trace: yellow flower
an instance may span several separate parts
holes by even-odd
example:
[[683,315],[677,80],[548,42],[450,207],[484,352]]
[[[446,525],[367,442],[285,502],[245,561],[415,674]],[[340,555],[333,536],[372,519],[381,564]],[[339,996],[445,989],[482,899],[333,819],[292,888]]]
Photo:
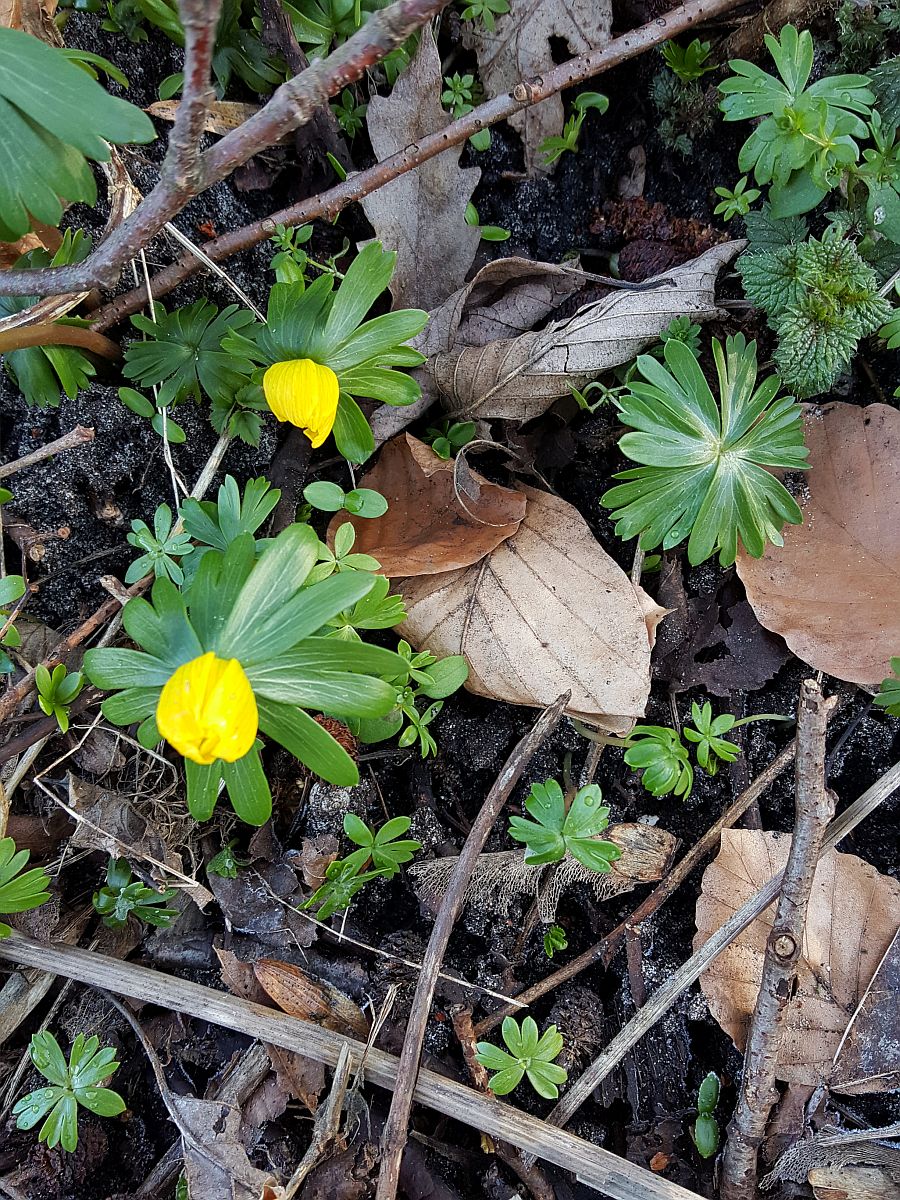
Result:
[[339,397],[339,385],[337,377],[331,369],[310,359],[299,359],[279,362],[269,367],[263,378],[263,388],[266,400],[271,410],[280,421],[287,421],[302,429],[310,440],[313,448],[320,446],[331,432],[336,417]]
[[156,711],[158,731],[182,756],[205,766],[219,759],[232,763],[243,757],[253,746],[258,731],[258,710],[252,687],[237,659],[224,660],[209,652],[180,666],[163,687]]

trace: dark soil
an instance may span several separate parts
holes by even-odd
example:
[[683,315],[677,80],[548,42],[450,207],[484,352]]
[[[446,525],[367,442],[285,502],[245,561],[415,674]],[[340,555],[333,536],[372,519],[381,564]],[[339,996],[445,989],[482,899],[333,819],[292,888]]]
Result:
[[[551,178],[525,179],[517,135],[501,127],[488,153],[471,157],[484,171],[475,199],[481,220],[512,231],[503,245],[484,244],[479,258],[514,254],[554,261],[577,251],[590,269],[640,278],[689,258],[726,232],[712,217],[715,185],[734,182],[739,131],[720,122],[697,137],[690,158],[662,143],[649,88],[659,60],[651,54],[608,74],[599,85],[612,101],[607,116],[588,115],[579,153],[566,155]],[[115,370],[103,368],[91,390],[48,411],[29,409],[5,373],[0,374],[0,429],[6,458],[16,459],[82,422],[96,429],[96,441],[14,477],[14,500],[3,512],[43,535],[36,562],[6,538],[6,570],[25,572],[35,588],[27,613],[65,634],[106,599],[99,576],[123,576],[134,556],[124,534],[173,495],[158,436],[117,400]],[[448,701],[433,727],[440,751],[433,761],[388,746],[363,757],[362,784],[350,794],[313,784],[288,756],[270,752],[267,764],[277,802],[269,846],[248,848],[248,831],[221,815],[190,841],[189,853],[207,858],[231,835],[260,871],[322,834],[340,835],[340,816],[348,807],[371,822],[409,812],[426,856],[456,853],[509,752],[535,720],[530,712],[461,693]],[[668,1178],[707,1196],[715,1195],[713,1162],[699,1159],[689,1135],[698,1084],[713,1069],[725,1082],[719,1114],[730,1114],[742,1060],[693,987],[572,1121],[572,1131],[647,1167],[656,1154]],[[30,1200],[107,1200],[148,1195],[140,1187],[176,1137],[139,1044],[122,1018],[89,989],[72,988],[49,1020],[62,1042],[84,1028],[119,1048],[122,1066],[114,1082],[129,1104],[126,1116],[113,1122],[83,1115],[77,1153],[49,1152],[3,1117],[0,1168]],[[235,900],[227,921],[215,903],[202,915],[190,905],[174,931],[149,934],[131,957],[212,986],[222,986],[214,943],[250,960],[264,955],[296,963],[378,1010],[391,983],[401,983],[379,1044],[399,1050],[415,978],[409,969],[323,936],[301,948],[278,919],[265,924]],[[791,726],[761,722],[742,730],[743,756],[713,779],[699,773],[690,800],[653,799],[612,749],[604,753],[596,776],[616,820],[656,819],[687,848],[791,737]],[[538,467],[560,495],[578,508],[600,543],[628,570],[633,550],[617,540],[598,498],[619,466],[612,414],[578,415],[563,405],[532,428]],[[499,914],[471,906],[454,932],[444,966],[473,982],[509,995],[548,974],[539,925],[523,941],[525,906]],[[418,1109],[409,1197],[509,1197],[516,1177],[481,1152],[478,1134]],[[592,969],[534,1006],[534,1017],[563,1031],[573,1072],[581,1070],[635,1010],[623,953],[608,970]],[[900,756],[898,723],[871,708],[869,696],[836,680],[824,681],[846,701],[829,734],[829,783],[845,805]],[[144,1007],[141,1018],[164,1062],[172,1090],[201,1095],[248,1042],[219,1028]],[[420,959],[432,925],[403,876],[372,884],[347,919],[346,931],[364,943],[409,959]],[[143,105],[155,99],[159,81],[180,66],[177,51],[159,34],[140,46],[98,31],[98,18],[73,13],[65,39],[111,57],[131,79],[130,100]],[[183,212],[178,223],[193,238],[207,221],[221,233],[298,198],[290,163],[261,191],[240,192],[231,184],[218,185]],[[641,932],[642,972],[649,993],[690,955],[699,872]],[[642,899],[644,888],[600,907],[585,888],[567,892],[557,917],[570,942],[554,967],[596,942]],[[765,685],[750,691],[736,672],[730,697],[711,695],[716,711],[793,713],[806,668],[778,644],[783,665]],[[455,1003],[474,1004],[477,1021],[496,1003],[474,991],[441,984],[427,1039],[428,1065],[462,1079],[466,1075],[448,1012]],[[287,1178],[306,1148],[310,1121],[294,1105],[252,1142],[252,1160]],[[517,810],[532,782],[578,774],[589,744],[565,721],[532,761],[512,800]],[[898,807],[887,804],[840,847],[897,876]],[[189,437],[172,451],[179,474],[193,482],[217,438],[203,410],[186,403],[174,414]],[[66,769],[131,795],[138,763],[126,744],[127,766],[82,759],[51,769],[43,782],[64,798]],[[269,473],[283,434],[270,419],[257,448],[232,443],[224,467],[240,481]],[[724,617],[742,597],[734,574],[708,564],[683,573],[689,598],[728,596]],[[228,271],[263,305],[274,276],[266,269],[272,247],[262,246],[229,262]],[[81,906],[101,881],[105,857],[90,852],[65,866],[65,901]],[[758,817],[764,829],[791,830],[794,791],[788,774],[761,798]],[[335,228],[317,226],[312,248],[324,254],[372,235],[358,209],[350,209]],[[358,1197],[352,1162],[316,1173],[300,1196]],[[5,1086],[31,1035],[48,1013],[46,1000],[0,1049],[0,1087]],[[883,1125],[900,1118],[896,1097],[855,1097],[847,1102],[854,1119]],[[213,278],[197,276],[166,301],[170,307],[206,295],[224,305],[234,297]],[[49,817],[54,805],[26,781],[14,801],[17,818]],[[137,185],[149,189],[165,138],[127,159]],[[622,201],[618,185],[631,171],[635,147],[647,157],[643,200]],[[384,1093],[368,1092],[359,1142],[374,1141],[387,1107]],[[842,385],[842,398],[862,405],[881,398],[861,371]],[[871,364],[884,396],[898,383],[898,355],[880,354]],[[668,683],[660,679],[646,718],[664,725],[672,720]],[[750,621],[746,634],[751,662],[778,641]],[[559,1200],[597,1194],[548,1168]],[[81,719],[67,738],[55,738],[38,763],[47,766],[81,734]],[[730,653],[725,626],[697,661],[711,663]],[[101,231],[103,209],[71,212],[70,223]],[[698,686],[674,698],[682,720],[706,692]],[[514,1103],[542,1116],[550,1106],[522,1087]],[[319,455],[309,475],[347,480]],[[170,260],[175,248],[160,241],[148,254],[153,265]],[[352,147],[356,167],[370,161],[362,134]],[[487,849],[508,848],[504,827],[498,823]],[[178,790],[164,805],[183,822],[183,801]],[[14,1095],[39,1085],[29,1068]],[[173,1177],[158,1195],[174,1196]],[[658,575],[643,580],[654,594]]]

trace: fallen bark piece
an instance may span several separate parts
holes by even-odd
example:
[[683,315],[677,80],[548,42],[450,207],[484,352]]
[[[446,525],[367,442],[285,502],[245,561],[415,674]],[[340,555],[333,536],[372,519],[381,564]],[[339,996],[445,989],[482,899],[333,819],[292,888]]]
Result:
[[621,290],[578,310],[570,319],[552,324],[544,330],[438,354],[427,365],[436,386],[445,397],[446,409],[455,416],[524,421],[540,415],[558,398],[570,395],[573,387],[580,389],[600,374],[631,360],[657,338],[676,315],[688,315],[697,322],[720,315],[714,301],[717,273],[745,246],[743,241],[731,241],[713,247],[693,260],[648,281],[659,284],[639,291]]
[[784,637],[791,650],[806,663],[833,676],[869,687],[877,687],[889,673],[889,658],[900,651],[900,520],[900,411],[879,403],[864,408],[844,403],[809,408],[804,424],[810,470],[801,482],[798,496],[804,523],[784,529],[784,547],[768,546],[763,557],[755,560],[741,551],[736,566],[760,624]]
[[471,668],[466,687],[475,693],[522,706],[543,707],[564,691],[572,690],[568,713],[613,733],[627,732],[644,712],[650,685],[650,639],[647,629],[660,621],[665,611],[655,605],[645,617],[646,599],[593,537],[585,521],[572,506],[557,497],[529,488],[522,488],[529,504],[519,529],[478,564],[460,570],[404,581],[400,586],[409,616],[399,629],[415,646],[426,646],[437,655],[464,654]]
[[381,492],[390,504],[382,518],[366,519],[340,513],[331,522],[328,539],[348,519],[356,530],[355,550],[375,557],[388,577],[428,575],[457,569],[477,562],[517,530],[525,514],[527,499],[521,492],[493,484],[461,462],[441,459],[430,447],[406,433],[385,445],[375,466],[363,478],[360,485]]
[[[776,1076],[787,1083],[824,1084],[843,1091],[841,1078],[832,1066],[853,1016],[858,1038],[864,1013],[856,1010],[895,936],[900,918],[900,882],[881,874],[857,856],[829,851],[820,861],[814,879],[795,992],[786,1010]],[[769,831],[723,830],[721,852],[705,873],[696,912],[697,932],[693,945],[697,950],[749,898],[786,865],[791,837]],[[757,998],[766,944],[772,929],[773,910],[771,905],[711,964],[700,981],[712,1014],[742,1051]],[[880,1037],[883,1071],[896,1071],[900,1040],[897,1009],[894,1005]],[[879,1090],[854,1078],[850,1091]],[[866,1070],[875,1073],[870,1058]]]
[[[459,168],[462,144],[361,198],[361,206],[385,248],[398,252],[397,264],[389,285],[395,307],[434,308],[461,285],[477,251],[480,239],[479,230],[466,222],[464,213],[481,175],[480,168]],[[452,123],[452,116],[441,107],[442,72],[440,59],[431,29],[424,29],[415,56],[397,80],[388,98],[373,95],[368,104],[366,121],[370,140],[379,162]]]

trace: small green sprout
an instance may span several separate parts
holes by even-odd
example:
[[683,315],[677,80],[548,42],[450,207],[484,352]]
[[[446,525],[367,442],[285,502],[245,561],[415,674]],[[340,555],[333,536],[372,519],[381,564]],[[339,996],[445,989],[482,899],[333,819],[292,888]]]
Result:
[[494,32],[496,27],[495,22],[495,16],[508,14],[510,10],[509,0],[471,0],[464,8],[461,15],[463,20],[473,22],[480,21],[488,32]]
[[309,575],[310,583],[317,583],[336,573],[347,571],[376,572],[380,569],[380,564],[373,556],[353,551],[357,532],[351,522],[345,522],[336,529],[333,550],[324,543],[319,543],[318,562]]
[[234,852],[234,847],[237,843],[237,838],[228,841],[219,852],[210,859],[206,866],[207,875],[214,875],[224,878],[236,878],[239,867],[249,865],[249,859],[242,859],[237,857]]
[[84,687],[84,679],[80,672],[68,672],[63,664],[57,665],[51,673],[43,664],[39,664],[35,671],[35,683],[37,688],[39,706],[46,715],[55,717],[60,731],[66,733],[69,727],[69,707]]
[[567,1081],[567,1071],[553,1062],[563,1049],[563,1038],[555,1025],[550,1026],[540,1037],[537,1025],[532,1017],[526,1017],[520,1026],[514,1018],[506,1016],[500,1029],[509,1053],[489,1042],[479,1042],[477,1046],[476,1061],[495,1074],[490,1078],[489,1087],[497,1095],[507,1095],[526,1077],[536,1092],[545,1099],[558,1099],[558,1085]]
[[337,512],[344,510],[355,516],[366,518],[376,518],[381,516],[388,510],[388,502],[380,493],[372,489],[360,488],[345,492],[339,485],[326,481],[316,481],[306,486],[303,493],[306,500],[312,507],[325,512]]
[[728,222],[735,216],[746,216],[752,204],[762,195],[758,188],[746,188],[749,181],[747,175],[743,175],[738,181],[733,190],[723,186],[714,187],[715,193],[723,199],[714,207],[714,214],[723,216],[724,221]]
[[629,746],[624,755],[625,761],[632,769],[643,771],[641,782],[646,790],[657,797],[673,793],[678,797],[686,798],[692,791],[694,775],[688,751],[675,731],[666,727],[648,725],[636,727],[628,739]]
[[357,103],[356,97],[350,88],[344,88],[339,101],[329,106],[342,130],[351,141],[362,130],[367,110],[367,105],[363,103]]
[[133,879],[129,863],[125,858],[110,859],[106,874],[106,886],[93,894],[93,907],[102,916],[104,925],[110,928],[123,928],[131,915],[150,925],[166,928],[173,924],[180,914],[178,910],[161,907],[177,895],[176,889],[169,889],[159,892]]
[[710,1072],[700,1085],[697,1103],[698,1116],[691,1130],[691,1136],[700,1155],[705,1159],[714,1156],[718,1149],[720,1137],[719,1125],[713,1114],[719,1099],[720,1082],[715,1072]]
[[[9,837],[0,838],[0,914],[18,913],[35,909],[50,898],[49,887],[50,879],[40,867],[24,871],[30,856],[28,849],[17,851],[14,840]],[[12,931],[10,926],[0,921],[0,939],[8,937]]]
[[509,832],[512,839],[526,844],[525,864],[536,865],[562,860],[568,852],[583,866],[602,874],[611,871],[611,863],[621,857],[621,850],[614,843],[597,839],[597,835],[607,828],[609,809],[601,805],[602,795],[599,786],[591,785],[578,789],[568,806],[561,786],[553,779],[542,784],[534,783],[524,805],[534,821],[515,816],[510,819]]
[[558,161],[565,152],[578,152],[580,133],[588,110],[592,108],[598,111],[601,115],[607,111],[609,104],[608,98],[601,93],[593,92],[584,92],[575,97],[574,103],[575,111],[566,122],[562,136],[550,136],[544,139],[539,148],[544,157],[544,166],[549,167]]
[[176,560],[193,552],[190,534],[183,532],[173,532],[173,515],[169,506],[164,503],[158,506],[154,515],[154,527],[152,532],[144,521],[137,519],[132,522],[132,532],[125,537],[129,544],[145,552],[140,557],[130,564],[125,577],[126,584],[133,584],[152,571],[156,578],[167,577],[178,586],[184,582],[183,570]]
[[546,929],[543,936],[543,946],[545,954],[548,959],[552,960],[556,952],[564,950],[568,947],[568,942],[566,934],[563,928],[558,925],[553,924]]
[[710,776],[717,774],[720,762],[733,763],[742,752],[737,745],[725,739],[722,735],[742,726],[758,721],[769,720],[783,721],[790,719],[774,714],[756,714],[739,720],[728,712],[713,718],[711,705],[708,701],[701,706],[692,701],[692,719],[694,727],[688,726],[684,728],[684,737],[696,746],[695,754],[699,766]]
[[900,665],[900,657],[893,657],[890,661],[892,675],[884,679],[881,685],[879,693],[874,697],[874,703],[885,709],[888,714],[900,718]]
[[661,48],[661,54],[666,64],[678,78],[685,82],[695,81],[708,72],[715,70],[715,63],[709,63],[711,43],[707,41],[703,42],[695,37],[687,47],[683,47],[673,40],[666,41]]
[[[441,93],[441,102],[452,114],[455,120],[473,111],[474,106],[482,97],[482,89],[471,73],[461,75],[457,72],[452,75],[444,77],[445,90]],[[480,129],[468,139],[475,150],[482,151],[487,150],[491,143],[491,129]]]
[[32,1036],[29,1051],[32,1063],[51,1085],[29,1093],[18,1100],[12,1110],[18,1129],[29,1130],[46,1117],[38,1136],[51,1150],[58,1145],[70,1153],[76,1149],[78,1141],[78,1106],[83,1106],[99,1116],[112,1117],[125,1112],[125,1102],[119,1094],[101,1085],[118,1069],[119,1063],[115,1061],[116,1049],[108,1047],[99,1050],[99,1039],[78,1034],[72,1046],[68,1064],[56,1039],[49,1031],[43,1031]]
[[454,456],[476,436],[476,422],[451,422],[446,420],[436,427],[430,427],[426,430],[424,439],[441,459],[447,460]]
[[[26,587],[24,579],[21,575],[7,575],[0,578],[0,630],[4,631],[0,636],[0,647],[18,648],[21,644],[21,637],[10,619],[9,608],[25,595]],[[12,673],[15,668],[11,658],[0,650],[0,675]]]
[[297,228],[291,228],[278,224],[275,228],[275,232],[269,240],[278,249],[270,263],[270,268],[275,274],[277,283],[305,283],[305,271],[308,261],[308,255],[302,248],[312,238],[313,226],[308,224]]
[[512,234],[510,230],[499,226],[489,225],[484,226],[480,225],[480,217],[474,204],[470,202],[466,205],[465,220],[467,224],[478,229],[482,240],[490,242],[500,242],[508,240]]
[[399,840],[410,828],[411,818],[403,816],[390,819],[376,831],[367,826],[359,817],[352,813],[346,813],[343,820],[344,834],[361,849],[350,854],[344,861],[354,863],[359,870],[365,868],[370,862],[376,870],[387,870],[391,876],[399,872],[401,864],[410,861],[416,852],[422,848],[420,842],[411,839]]
[[151,427],[157,435],[172,444],[183,444],[186,440],[186,434],[183,428],[173,420],[170,414],[170,406],[156,405],[135,389],[121,386],[118,390],[119,399],[129,410],[150,421]]

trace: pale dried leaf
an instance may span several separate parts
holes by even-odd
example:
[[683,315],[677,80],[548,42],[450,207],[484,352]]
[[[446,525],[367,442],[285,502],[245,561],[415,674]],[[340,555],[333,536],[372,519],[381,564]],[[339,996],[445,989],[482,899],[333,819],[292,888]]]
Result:
[[[473,260],[481,238],[477,228],[465,223],[465,210],[482,172],[477,168],[460,169],[459,160],[463,149],[462,144],[444,152],[361,199],[361,204],[385,249],[398,251],[397,265],[390,284],[395,307],[433,308],[460,286]],[[367,109],[367,130],[377,158],[380,162],[424,137],[444,129],[453,119],[440,105],[442,78],[440,58],[430,28],[424,30],[414,57],[387,97],[372,96]]]
[[519,705],[543,707],[571,689],[569,714],[613,732],[627,732],[644,712],[650,684],[650,647],[643,605],[626,574],[597,542],[580,514],[564,500],[533,489],[522,488],[529,502],[520,530],[479,563],[461,570],[407,580],[400,586],[409,615],[400,630],[415,646],[427,646],[436,655],[465,654],[471,671],[466,686],[475,693]]
[[[513,337],[529,329],[544,319],[560,304],[584,285],[584,277],[576,264],[561,266],[514,257],[495,260],[485,265],[472,280],[459,289],[431,313],[428,324],[411,344],[428,358],[459,346],[481,346],[492,340]],[[382,444],[406,428],[429,408],[440,393],[427,368],[418,368],[413,373],[422,387],[422,397],[411,405],[402,407],[381,405],[370,419],[376,444]]]
[[[840,1079],[833,1077],[832,1064],[842,1038],[896,932],[900,918],[900,882],[883,875],[857,856],[831,851],[820,860],[813,883],[795,993],[786,1009],[776,1075],[786,1082],[812,1084],[827,1083],[841,1091]],[[697,932],[693,948],[698,949],[734,912],[786,864],[791,840],[789,835],[755,830],[724,830],[720,854],[706,870],[696,911]],[[767,939],[772,930],[774,903],[759,917],[708,967],[700,982],[713,1015],[742,1051],[757,1000]],[[896,1070],[900,1044],[895,1007],[893,1035],[886,1031],[882,1043],[886,1058],[882,1070]],[[863,1011],[854,1022],[859,1029]]]
[[52,20],[57,8],[57,0],[0,0],[0,26],[24,31],[54,46],[62,46],[63,42],[60,32]]
[[[479,74],[489,95],[497,96],[542,75],[554,63],[553,40],[564,39],[571,56],[580,55],[605,44],[609,39],[612,22],[611,0],[510,0],[510,13],[496,18],[494,33],[478,24],[471,38],[478,56]],[[561,134],[564,123],[564,109],[561,95],[555,95],[510,117],[510,124],[524,137],[527,168],[546,170],[539,150],[544,138]]]
[[857,1011],[852,1017],[843,1042],[836,1053],[830,1088],[848,1094],[896,1091],[900,1086],[900,1018],[897,1001],[900,994],[900,930],[898,930],[863,995]]
[[714,301],[717,273],[745,244],[739,240],[715,245],[699,257],[648,281],[658,285],[639,292],[620,290],[577,311],[570,319],[550,324],[545,330],[525,333],[516,338],[493,341],[484,346],[456,348],[433,357],[427,366],[452,415],[493,419],[528,420],[541,414],[559,397],[570,395],[572,387],[580,389],[600,374],[631,360],[657,338],[675,316],[686,315],[699,322],[720,315]]
[[[638,823],[619,823],[608,828],[602,836],[620,847],[622,854],[609,873],[594,872],[568,856],[558,863],[533,866],[524,863],[524,849],[480,855],[463,899],[497,912],[505,912],[513,901],[520,896],[529,896],[537,903],[539,918],[546,923],[553,922],[562,893],[579,883],[586,884],[592,888],[599,904],[631,890],[636,886],[660,879],[668,868],[676,849],[678,839],[664,830]],[[458,860],[455,855],[413,864],[409,870],[419,895],[436,909],[443,897]]]
[[326,981],[317,979],[296,965],[271,959],[259,959],[253,965],[255,978],[269,997],[286,1013],[342,1033],[351,1033],[364,1040],[368,1037],[369,1023],[358,1006],[341,991]]
[[803,513],[803,525],[785,527],[783,548],[769,545],[763,558],[754,560],[741,551],[736,566],[760,624],[784,637],[791,650],[806,663],[833,676],[874,689],[888,675],[890,657],[900,652],[900,519],[900,411],[880,403],[861,408],[844,402],[809,409],[804,425],[811,470],[801,479],[798,497]]
[[183,1138],[184,1166],[190,1195],[208,1200],[276,1200],[283,1192],[270,1173],[261,1171],[252,1165],[240,1140],[241,1113],[239,1109],[222,1101],[209,1101],[190,1096],[172,1095],[171,1100],[177,1110],[181,1122],[191,1135],[191,1139]]
[[761,1190],[767,1191],[777,1183],[787,1181],[802,1183],[815,1168],[840,1168],[850,1166],[874,1166],[883,1169],[900,1183],[900,1149],[884,1144],[883,1140],[900,1136],[900,1126],[860,1130],[842,1130],[832,1125],[826,1125],[813,1136],[799,1141],[780,1156],[773,1170],[760,1181]]
[[[237,128],[259,111],[260,106],[241,102],[217,100],[211,103],[207,109],[204,126],[204,132],[222,136]],[[152,117],[169,122],[175,122],[181,103],[180,99],[153,102],[144,109]]]
[[428,446],[406,433],[384,446],[376,464],[361,481],[361,486],[381,492],[390,504],[383,517],[364,519],[341,513],[333,519],[328,531],[331,542],[337,527],[349,519],[356,531],[355,550],[375,556],[387,577],[415,576],[445,572],[474,564],[517,530],[526,510],[526,497],[520,492],[490,482],[461,463],[442,459]]
[[900,1191],[900,1172],[890,1172],[884,1168],[848,1166],[814,1168],[807,1177],[817,1200],[896,1200]]

